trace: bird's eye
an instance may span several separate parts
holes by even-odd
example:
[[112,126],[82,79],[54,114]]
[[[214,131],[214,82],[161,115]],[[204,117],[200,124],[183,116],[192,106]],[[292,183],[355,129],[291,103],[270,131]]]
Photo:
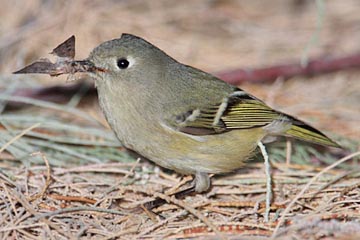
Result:
[[121,58],[117,60],[117,64],[118,68],[122,69],[126,69],[129,65],[129,61],[128,60],[124,58]]

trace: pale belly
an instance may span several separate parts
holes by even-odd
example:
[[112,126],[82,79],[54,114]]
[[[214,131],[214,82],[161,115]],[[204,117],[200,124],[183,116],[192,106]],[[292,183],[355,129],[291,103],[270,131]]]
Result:
[[117,137],[129,148],[135,151],[161,166],[185,174],[193,174],[197,172],[216,173],[222,173],[234,171],[242,166],[249,157],[251,157],[259,141],[264,137],[264,133],[263,129],[237,130],[215,135],[199,136],[194,136],[182,133],[166,127],[145,133],[141,136],[137,133],[133,135],[134,139],[122,138],[119,131]]

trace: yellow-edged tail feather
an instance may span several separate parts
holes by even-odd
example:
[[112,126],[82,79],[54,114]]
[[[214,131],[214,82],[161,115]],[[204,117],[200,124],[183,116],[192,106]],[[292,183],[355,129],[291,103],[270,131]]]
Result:
[[318,130],[299,120],[292,117],[291,117],[293,121],[293,124],[290,129],[285,132],[285,135],[296,138],[302,140],[322,145],[341,148],[341,146],[334,141]]

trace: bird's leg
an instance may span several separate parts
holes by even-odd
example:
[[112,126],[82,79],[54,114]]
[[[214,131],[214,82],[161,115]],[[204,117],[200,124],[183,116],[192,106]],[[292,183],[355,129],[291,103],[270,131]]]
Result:
[[[183,198],[195,192],[198,193],[204,192],[208,190],[210,186],[210,179],[207,173],[198,172],[195,174],[195,178],[193,182],[191,187],[188,188],[181,191],[177,192],[174,194],[175,198]],[[144,207],[149,210],[160,206],[166,203],[165,199],[157,198],[156,199],[150,202],[144,204]]]
[[208,190],[210,187],[210,179],[208,173],[200,172],[196,172],[194,183],[195,185],[195,191],[198,193],[204,192]]

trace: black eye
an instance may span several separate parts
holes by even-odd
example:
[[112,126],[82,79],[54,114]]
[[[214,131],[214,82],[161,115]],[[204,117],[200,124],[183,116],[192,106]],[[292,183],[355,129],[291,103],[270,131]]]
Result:
[[117,60],[117,66],[121,69],[125,69],[129,66],[129,62],[128,60],[124,58],[121,58]]

